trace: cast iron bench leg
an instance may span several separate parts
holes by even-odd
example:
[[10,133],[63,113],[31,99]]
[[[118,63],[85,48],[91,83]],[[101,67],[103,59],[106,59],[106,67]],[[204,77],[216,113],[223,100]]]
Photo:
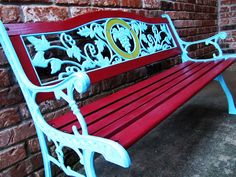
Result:
[[94,168],[94,152],[87,150],[85,150],[83,151],[85,159],[84,160],[84,166],[87,177],[96,177],[95,171]]
[[228,103],[228,106],[229,114],[235,114],[236,116],[236,109],[233,97],[230,90],[229,89],[224,79],[222,74],[218,76],[217,76],[215,80],[217,80],[220,84],[222,88],[226,95]]
[[46,141],[45,136],[42,131],[38,128],[37,127],[35,123],[35,127],[37,132],[38,137],[40,144],[39,142],[42,151],[43,161],[44,165],[45,177],[52,177],[50,159],[49,161],[48,156],[49,154],[48,149]]

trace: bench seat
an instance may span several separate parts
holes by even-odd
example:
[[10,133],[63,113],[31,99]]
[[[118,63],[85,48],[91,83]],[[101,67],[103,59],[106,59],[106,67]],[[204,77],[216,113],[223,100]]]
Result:
[[[81,108],[81,112],[85,117],[86,122],[88,126],[89,134],[110,139],[120,143],[123,146],[127,148],[138,140],[184,103],[205,86],[218,75],[221,73],[234,62],[234,59],[229,59],[225,61],[211,62],[202,62],[198,63],[188,62],[180,64],[159,74],[157,74],[147,79],[99,100],[92,103]],[[79,130],[80,128],[79,123],[73,113],[71,112],[50,121],[49,122],[50,125],[65,132],[72,133],[72,126],[75,125]]]

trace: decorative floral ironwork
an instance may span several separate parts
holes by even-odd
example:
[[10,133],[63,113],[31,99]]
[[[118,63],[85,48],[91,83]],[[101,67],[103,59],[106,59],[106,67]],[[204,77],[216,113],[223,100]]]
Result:
[[[57,79],[52,80],[55,82],[65,77],[66,74],[78,71],[89,71],[94,69],[101,68],[143,56],[170,49],[176,47],[176,45],[170,32],[166,24],[150,24],[139,21],[128,19],[109,19],[109,18],[86,24],[70,31],[64,31],[51,34],[49,33],[28,35],[22,36],[22,40],[26,43],[28,41],[33,45],[36,55],[31,55],[29,51],[29,47],[25,44],[25,47],[28,51],[28,54],[32,61],[32,65],[36,68],[36,72],[39,74],[37,70],[39,68],[49,69],[52,75],[57,75]],[[53,54],[47,56],[47,52],[54,49],[58,49],[66,54],[63,56]],[[59,36],[57,37],[50,40],[50,35]],[[48,80],[46,83],[40,83],[43,84],[49,84]]]

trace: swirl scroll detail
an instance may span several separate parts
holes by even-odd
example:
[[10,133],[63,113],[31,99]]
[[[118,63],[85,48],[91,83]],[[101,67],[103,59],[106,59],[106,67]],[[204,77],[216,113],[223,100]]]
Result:
[[[175,42],[168,28],[167,24],[163,23],[157,24],[150,24],[135,20],[130,19],[112,18],[114,19],[107,18],[85,24],[74,29],[66,31],[62,31],[54,33],[50,33],[27,35],[21,36],[33,66],[34,66],[42,85],[48,84],[52,82],[57,82],[65,77],[65,74],[61,77],[61,73],[65,73],[76,71],[90,71],[95,69],[102,68],[132,59],[136,59],[140,57],[171,49],[176,47]],[[42,70],[48,70],[52,76],[53,79],[43,81]],[[33,49],[36,54],[31,54]]]

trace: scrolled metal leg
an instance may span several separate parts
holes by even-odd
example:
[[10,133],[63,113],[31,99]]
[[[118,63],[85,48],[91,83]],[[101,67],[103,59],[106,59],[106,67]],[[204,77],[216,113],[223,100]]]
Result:
[[88,150],[84,150],[83,152],[84,158],[84,166],[86,174],[87,177],[96,177],[94,166],[94,152],[92,152]]
[[229,89],[224,79],[222,74],[218,76],[217,76],[215,80],[217,80],[220,84],[222,88],[225,93],[226,97],[227,97],[228,105],[229,114],[233,114],[236,115],[236,109],[233,97],[230,90]]
[[36,125],[35,124],[37,134],[38,136],[39,141],[42,153],[43,161],[44,165],[45,177],[52,177],[51,168],[51,163],[49,159],[48,158],[48,154],[49,154],[47,145],[45,137],[42,131],[38,129]]

